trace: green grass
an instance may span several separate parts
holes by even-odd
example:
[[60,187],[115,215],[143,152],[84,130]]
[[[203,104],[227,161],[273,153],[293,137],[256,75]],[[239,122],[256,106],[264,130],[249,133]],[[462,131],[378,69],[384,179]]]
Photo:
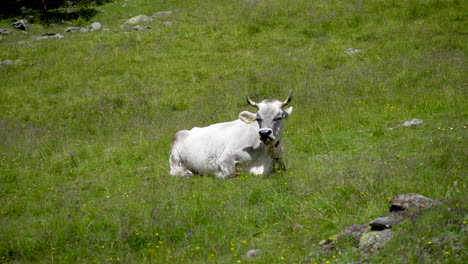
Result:
[[[390,1],[182,1],[119,0],[99,7],[101,11],[92,21],[100,21],[110,32],[62,33],[64,28],[84,22],[48,26],[34,25],[28,34],[16,32],[0,40],[0,61],[22,59],[21,63],[0,68],[0,263],[239,263],[296,263],[314,255],[317,262],[346,263],[367,261],[371,263],[466,263],[467,178],[466,5],[461,1],[410,0]],[[287,170],[270,176],[241,175],[231,180],[219,180],[212,177],[179,178],[168,176],[170,143],[175,131],[235,119],[240,111],[249,109],[244,97],[248,93],[254,101],[271,97],[283,100],[291,88],[294,92],[292,117],[287,120],[283,140]],[[370,256],[349,245],[332,252],[319,252],[318,242],[354,224],[363,224],[388,211],[389,197],[414,191],[434,199],[445,198],[448,203],[398,227],[396,237],[380,252]],[[172,16],[155,19],[149,32],[124,32],[118,28],[131,16],[173,10]],[[35,40],[31,37],[45,32],[57,32],[66,36],[62,39]],[[401,127],[402,122],[420,117],[425,122],[415,127]],[[262,249],[260,256],[249,259],[244,256],[248,249]],[[351,55],[343,52],[355,47],[363,52]],[[7,20],[0,22],[0,27],[9,27]],[[161,24],[165,21],[175,22],[168,27]]]

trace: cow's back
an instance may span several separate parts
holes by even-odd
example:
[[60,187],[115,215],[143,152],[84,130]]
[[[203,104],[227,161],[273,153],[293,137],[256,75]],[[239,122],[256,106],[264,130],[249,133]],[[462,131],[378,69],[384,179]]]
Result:
[[253,148],[260,143],[257,136],[258,125],[255,123],[247,124],[239,120],[234,121],[214,124],[206,127],[196,127],[189,130],[182,130],[176,133],[174,137],[171,149],[171,175],[174,162],[195,173],[204,174],[214,174],[219,171],[223,161],[227,159],[231,159],[236,163],[251,159],[250,153],[246,153],[244,149]]

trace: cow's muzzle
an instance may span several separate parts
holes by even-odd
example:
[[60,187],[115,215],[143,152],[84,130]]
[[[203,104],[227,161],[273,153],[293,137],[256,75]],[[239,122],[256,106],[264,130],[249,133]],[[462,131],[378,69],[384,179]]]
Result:
[[266,144],[271,144],[275,141],[275,137],[274,137],[272,129],[268,128],[263,128],[259,130],[260,140]]

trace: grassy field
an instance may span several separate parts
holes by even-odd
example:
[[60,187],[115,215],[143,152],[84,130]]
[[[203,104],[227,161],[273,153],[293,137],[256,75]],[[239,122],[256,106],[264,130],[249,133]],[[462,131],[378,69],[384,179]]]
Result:
[[[89,22],[81,20],[46,26],[35,23],[27,35],[17,31],[0,39],[0,61],[21,59],[19,63],[0,68],[0,263],[300,263],[308,257],[312,263],[466,263],[468,238],[467,155],[467,4],[457,0],[353,0],[349,1],[263,0],[188,1],[117,0],[98,8],[101,12]],[[178,130],[236,119],[240,111],[253,109],[245,102],[245,93],[257,102],[265,98],[285,99],[290,88],[294,91],[292,116],[287,120],[283,140],[287,170],[270,176],[241,175],[231,180],[221,180],[210,177],[178,178],[169,175],[169,148],[173,136]],[[443,206],[429,210],[416,219],[403,222],[386,248],[372,255],[346,244],[325,253],[316,245],[322,240],[354,224],[363,224],[388,211],[388,201],[395,195],[412,192],[445,201]],[[130,17],[171,10],[172,15],[155,18],[148,32],[126,32],[118,28]],[[98,20],[108,31],[69,34],[63,32],[67,26],[89,25]],[[66,38],[38,40],[32,38],[46,32],[58,32]],[[425,123],[412,127],[403,127],[401,123],[414,118],[422,119]],[[261,253],[252,259],[244,256],[249,249],[262,249]],[[344,53],[350,48],[359,49],[355,54]],[[9,27],[9,21],[3,20],[0,27]]]

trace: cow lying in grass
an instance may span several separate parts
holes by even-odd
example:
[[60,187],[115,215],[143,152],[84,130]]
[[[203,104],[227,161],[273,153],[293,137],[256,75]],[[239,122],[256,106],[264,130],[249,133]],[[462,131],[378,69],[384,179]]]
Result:
[[254,174],[268,174],[277,169],[285,169],[282,160],[282,148],[280,144],[284,120],[292,114],[292,107],[282,110],[292,100],[292,91],[290,91],[288,98],[283,102],[273,99],[266,99],[259,103],[255,103],[246,95],[247,102],[258,109],[257,113],[244,111],[239,114],[239,119],[229,122],[219,123],[200,128],[196,127],[189,130],[182,130],[176,133],[172,142],[170,153],[170,175],[191,176],[195,174],[206,175],[214,175],[219,178],[227,178],[235,176],[237,170]]

